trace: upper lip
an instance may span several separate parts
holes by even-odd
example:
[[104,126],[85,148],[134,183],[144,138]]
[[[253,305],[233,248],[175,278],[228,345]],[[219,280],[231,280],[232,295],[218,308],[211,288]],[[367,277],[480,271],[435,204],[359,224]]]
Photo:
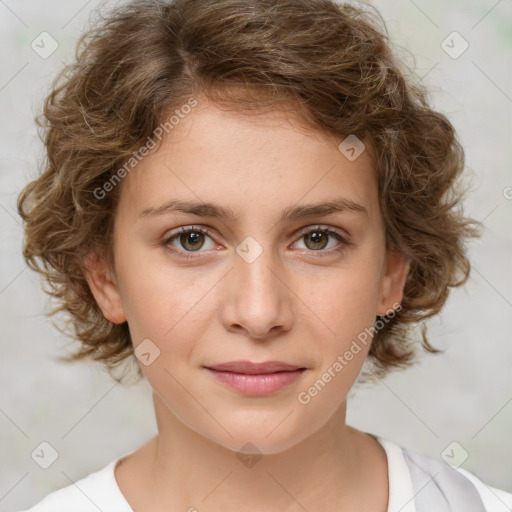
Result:
[[211,366],[207,366],[207,368],[219,371],[224,371],[247,374],[268,374],[283,371],[292,371],[300,369],[304,369],[304,367],[297,366],[278,361],[270,361],[258,363],[254,363],[249,361],[233,361]]

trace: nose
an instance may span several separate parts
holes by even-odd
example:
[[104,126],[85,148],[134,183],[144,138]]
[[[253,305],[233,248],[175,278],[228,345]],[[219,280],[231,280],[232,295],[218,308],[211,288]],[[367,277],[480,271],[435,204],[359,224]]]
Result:
[[234,259],[234,267],[225,281],[223,290],[222,303],[220,310],[221,320],[226,330],[233,332],[242,331],[249,337],[256,339],[264,339],[291,328],[292,320],[292,305],[293,295],[286,274],[286,270],[272,254],[270,250],[264,250],[253,262],[237,255]]

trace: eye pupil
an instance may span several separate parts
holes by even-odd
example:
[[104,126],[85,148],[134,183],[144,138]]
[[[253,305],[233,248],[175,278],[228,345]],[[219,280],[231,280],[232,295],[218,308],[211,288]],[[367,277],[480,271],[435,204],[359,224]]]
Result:
[[[312,247],[313,250],[317,250],[325,248],[327,244],[327,237],[325,233],[321,231],[312,231],[312,232],[306,235],[305,236],[306,240],[311,239],[312,242],[314,247]],[[316,246],[320,243],[320,247]],[[324,242],[323,244],[322,242],[322,237]],[[308,245],[307,242],[306,245]]]
[[[184,248],[194,251],[201,248],[203,242],[202,238],[204,238],[204,234],[199,232],[191,232],[182,234],[180,238],[180,242]],[[193,245],[198,243],[198,239],[200,243],[197,245]]]

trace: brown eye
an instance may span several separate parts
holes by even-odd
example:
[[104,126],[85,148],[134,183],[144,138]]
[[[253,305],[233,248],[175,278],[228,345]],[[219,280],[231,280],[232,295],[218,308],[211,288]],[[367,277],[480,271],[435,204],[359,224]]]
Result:
[[188,253],[197,252],[204,248],[206,242],[210,239],[210,247],[206,247],[206,249],[211,249],[216,247],[216,245],[209,235],[209,231],[205,228],[192,226],[186,228],[182,227],[177,233],[173,234],[165,239],[162,244],[174,252],[183,254],[185,257]]
[[179,240],[183,248],[187,249],[185,250],[195,251],[201,248],[204,242],[205,235],[203,233],[195,231],[190,231],[179,235]]
[[307,234],[302,238],[307,241],[305,245],[312,250],[320,250],[324,249],[327,245],[329,240],[329,236],[324,232],[319,230],[315,230]]
[[318,256],[324,255],[332,255],[333,252],[340,252],[353,243],[347,238],[349,237],[327,227],[316,226],[312,228],[310,227],[304,230],[299,234],[300,238],[299,241],[303,241],[306,250],[313,252],[319,252]]

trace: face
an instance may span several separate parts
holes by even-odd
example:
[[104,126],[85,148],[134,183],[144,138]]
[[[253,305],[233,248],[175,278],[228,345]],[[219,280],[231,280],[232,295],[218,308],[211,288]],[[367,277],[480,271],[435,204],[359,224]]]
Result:
[[[90,266],[89,285],[107,319],[116,323],[127,321],[143,372],[163,408],[156,415],[173,415],[194,431],[236,452],[249,440],[263,453],[276,453],[295,445],[320,429],[344,403],[371,346],[357,341],[360,334],[374,325],[376,315],[388,313],[400,302],[408,265],[400,254],[386,254],[383,220],[379,210],[375,172],[368,147],[356,160],[349,160],[337,147],[343,139],[301,129],[280,113],[246,117],[219,110],[212,104],[201,102],[167,135],[158,151],[148,154],[123,181],[114,232],[115,267],[110,278],[102,261]],[[211,371],[207,368],[234,361],[284,362],[301,370],[264,377]],[[222,379],[239,382],[236,389]],[[327,209],[325,204],[336,204],[340,209]],[[310,391],[320,379],[323,384]],[[188,203],[176,209],[177,202]]]

